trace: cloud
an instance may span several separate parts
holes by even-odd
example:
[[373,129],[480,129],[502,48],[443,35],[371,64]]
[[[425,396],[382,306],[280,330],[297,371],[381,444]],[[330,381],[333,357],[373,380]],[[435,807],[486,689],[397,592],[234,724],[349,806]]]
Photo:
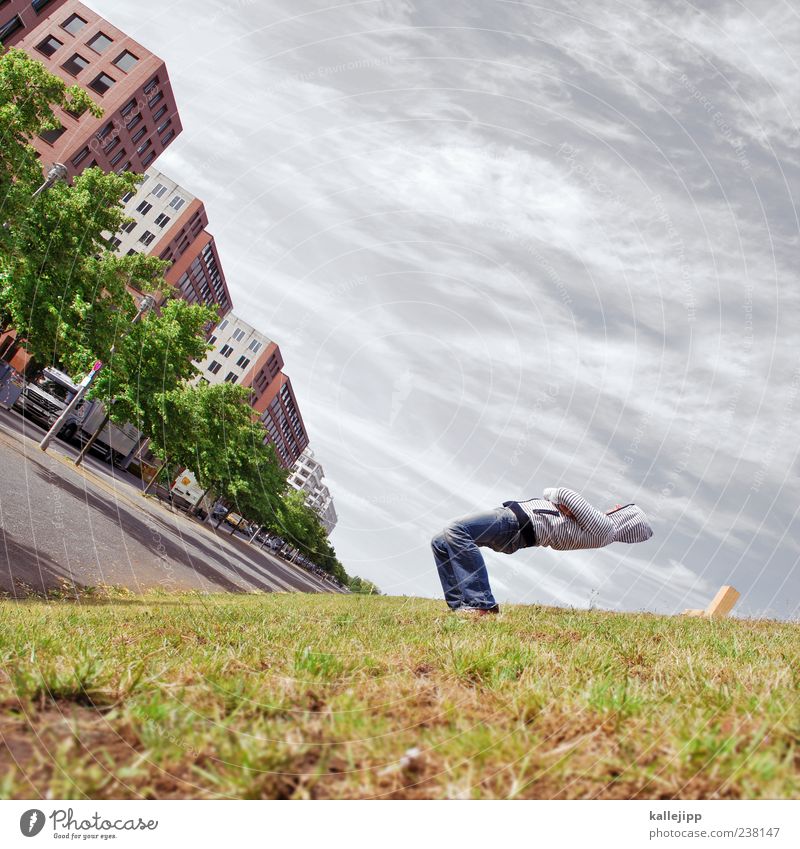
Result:
[[167,59],[186,130],[157,164],[205,201],[237,311],[280,343],[318,459],[323,463],[341,521],[332,539],[347,567],[395,593],[440,593],[427,541],[449,518],[565,483],[595,501],[634,500],[653,516],[657,535],[645,546],[570,553],[537,550],[487,558],[503,600],[667,611],[703,605],[720,584],[735,580],[743,595],[737,610],[788,616],[795,610],[783,600],[800,597],[796,559],[798,454],[793,425],[800,403],[796,289],[797,213],[791,186],[798,185],[796,60],[800,39],[796,12],[788,5],[719,3],[699,11],[674,2],[627,6],[562,1],[545,11],[514,3],[251,3],[97,3],[97,9]]

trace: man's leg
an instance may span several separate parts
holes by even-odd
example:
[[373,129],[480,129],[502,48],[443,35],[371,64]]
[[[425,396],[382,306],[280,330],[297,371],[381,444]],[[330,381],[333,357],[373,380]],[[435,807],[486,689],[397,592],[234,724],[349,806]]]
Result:
[[445,600],[451,609],[455,609],[463,605],[463,598],[452,566],[451,555],[445,539],[443,533],[435,536],[431,542],[431,546],[444,594]]
[[513,513],[506,508],[496,508],[489,511],[464,517],[449,524],[439,537],[434,538],[434,554],[448,605],[452,608],[463,606],[487,609],[496,605],[491,589],[485,563],[478,546],[486,546],[500,550],[518,531],[518,523]]

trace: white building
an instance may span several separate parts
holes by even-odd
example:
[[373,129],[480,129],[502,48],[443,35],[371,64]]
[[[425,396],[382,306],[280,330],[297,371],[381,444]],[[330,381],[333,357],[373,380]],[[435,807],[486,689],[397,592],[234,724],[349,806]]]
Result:
[[[199,379],[212,384],[227,382],[235,383],[241,382],[272,342],[230,311],[216,328],[208,341],[213,347],[202,361],[196,363],[201,372]],[[281,365],[276,361],[273,365],[276,374]]]
[[[198,199],[154,167],[145,172],[144,179],[136,191],[128,194],[122,198],[126,215],[133,219],[122,227],[111,240],[112,249],[120,255],[138,253],[151,254],[157,243],[177,224],[179,216]],[[198,233],[205,226],[200,213],[194,223]]]
[[329,489],[324,480],[324,472],[322,466],[314,457],[313,452],[310,448],[306,448],[295,463],[289,476],[288,483],[296,489],[306,493],[306,504],[318,514],[328,534],[332,532],[338,520]]

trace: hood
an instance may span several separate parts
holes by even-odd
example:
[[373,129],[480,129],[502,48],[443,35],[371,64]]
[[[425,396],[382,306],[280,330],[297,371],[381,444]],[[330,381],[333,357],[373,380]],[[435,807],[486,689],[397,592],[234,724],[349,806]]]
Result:
[[653,536],[653,531],[643,511],[634,504],[630,504],[608,514],[614,525],[614,534],[613,541],[627,543],[636,543],[645,541]]

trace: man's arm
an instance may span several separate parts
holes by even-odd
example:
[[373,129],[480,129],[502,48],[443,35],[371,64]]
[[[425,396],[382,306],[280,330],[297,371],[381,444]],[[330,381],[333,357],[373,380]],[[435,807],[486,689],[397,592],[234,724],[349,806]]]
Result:
[[556,504],[565,506],[574,520],[585,532],[599,539],[605,539],[612,531],[614,526],[610,517],[594,508],[580,495],[576,492],[564,487],[548,488],[544,490],[544,498]]

